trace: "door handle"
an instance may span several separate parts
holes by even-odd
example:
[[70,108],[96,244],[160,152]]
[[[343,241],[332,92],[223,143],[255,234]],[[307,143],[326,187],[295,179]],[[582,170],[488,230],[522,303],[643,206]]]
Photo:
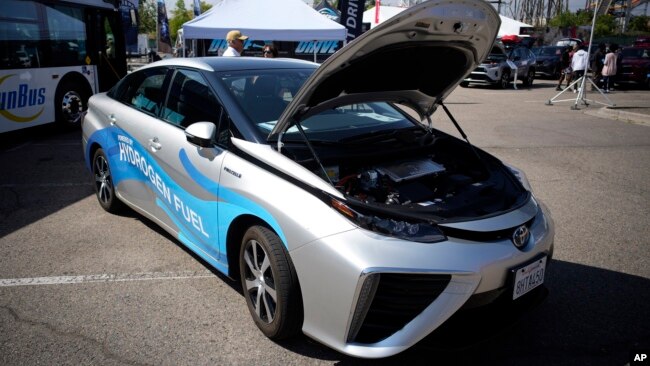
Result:
[[159,139],[156,137],[153,138],[148,140],[149,144],[150,148],[151,146],[152,151],[157,151],[161,149],[162,147],[163,146],[159,143]]
[[111,126],[115,126],[117,123],[117,119],[114,114],[110,114],[109,116],[108,114],[109,123],[110,121]]

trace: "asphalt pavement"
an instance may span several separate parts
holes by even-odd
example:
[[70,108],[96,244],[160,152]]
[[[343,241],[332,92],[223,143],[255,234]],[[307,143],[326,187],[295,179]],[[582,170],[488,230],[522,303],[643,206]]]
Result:
[[[94,196],[92,177],[84,165],[79,130],[62,131],[49,126],[0,135],[0,365],[384,365],[627,365],[632,352],[650,349],[650,188],[650,126],[644,120],[650,108],[650,90],[616,90],[607,96],[614,106],[605,107],[603,95],[587,92],[588,105],[575,102],[576,94],[562,95],[549,105],[556,94],[553,81],[536,80],[532,87],[501,90],[481,86],[455,89],[445,103],[473,144],[525,171],[537,198],[549,207],[556,225],[554,259],[548,268],[546,291],[538,293],[523,311],[519,308],[491,309],[462,314],[409,350],[388,359],[369,361],[344,356],[304,336],[278,342],[270,341],[253,325],[238,283],[215,272],[172,237],[132,210],[116,216],[102,211]],[[431,118],[435,127],[458,136],[455,125],[440,110]]]

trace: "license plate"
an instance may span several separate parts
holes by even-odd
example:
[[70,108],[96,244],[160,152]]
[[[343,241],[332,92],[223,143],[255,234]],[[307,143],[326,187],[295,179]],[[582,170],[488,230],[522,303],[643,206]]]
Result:
[[540,259],[533,262],[525,266],[515,270],[515,276],[513,292],[513,300],[514,300],[524,295],[539,286],[543,284],[544,280],[546,263],[546,255]]

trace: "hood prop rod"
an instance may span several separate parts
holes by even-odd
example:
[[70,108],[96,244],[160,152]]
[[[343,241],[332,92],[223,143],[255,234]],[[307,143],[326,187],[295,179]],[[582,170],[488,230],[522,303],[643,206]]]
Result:
[[321,170],[325,179],[330,183],[330,185],[334,186],[333,182],[330,179],[325,169],[308,139],[300,123],[301,122],[296,121],[295,124],[306,144],[312,155],[314,159],[317,163]]
[[489,171],[487,165],[483,160],[480,155],[476,150],[474,146],[470,142],[467,136],[462,129],[456,120],[446,106],[446,105],[441,102],[439,104],[443,109],[463,138],[467,143],[476,156],[479,161],[483,164],[486,169],[486,171]]

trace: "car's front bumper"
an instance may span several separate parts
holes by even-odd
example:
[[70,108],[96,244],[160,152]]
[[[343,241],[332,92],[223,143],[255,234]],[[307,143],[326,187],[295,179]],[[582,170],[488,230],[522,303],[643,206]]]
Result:
[[[433,331],[463,306],[472,295],[491,292],[506,287],[509,270],[542,255],[552,256],[554,229],[548,212],[540,204],[540,209],[530,226],[531,238],[523,250],[516,249],[509,239],[480,242],[451,238],[441,243],[425,244],[392,239],[359,229],[323,238],[292,251],[291,255],[300,279],[304,310],[303,330],[305,334],[343,353],[359,357],[374,358],[391,356],[408,348]],[[409,299],[404,302],[409,303],[412,294],[418,292],[418,281],[422,281],[423,291],[441,282],[444,286],[439,293],[415,300],[431,301],[408,321],[409,314],[398,306],[387,313],[385,319],[372,319],[373,324],[366,324],[365,314],[379,295],[386,297],[405,293],[404,289],[382,290],[382,273],[393,282],[387,286],[399,286],[402,275]],[[384,338],[364,337],[372,341],[358,342],[354,334],[381,332],[384,326],[392,327],[393,331]],[[380,281],[373,290],[372,286],[364,286],[364,281]],[[388,300],[393,305],[401,302]]]
[[487,67],[482,65],[478,67],[468,75],[469,76],[462,81],[470,83],[490,84],[494,84],[498,83],[501,77],[501,73],[499,67]]

